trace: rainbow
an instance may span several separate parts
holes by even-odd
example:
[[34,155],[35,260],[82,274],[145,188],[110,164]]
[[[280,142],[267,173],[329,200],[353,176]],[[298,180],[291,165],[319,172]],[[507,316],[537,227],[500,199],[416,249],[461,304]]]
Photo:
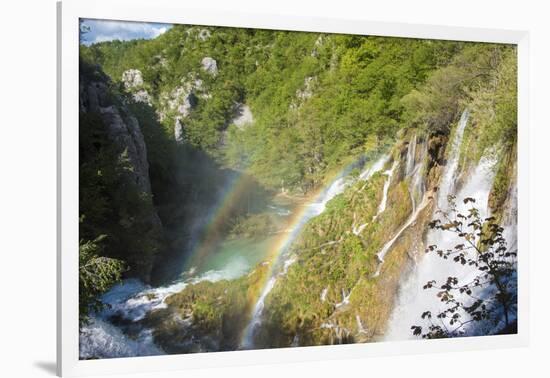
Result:
[[[221,229],[223,224],[231,215],[235,208],[235,204],[243,197],[250,185],[250,177],[243,173],[232,180],[225,194],[221,199],[216,207],[211,210],[204,230],[201,234],[201,238],[192,251],[186,265],[187,267],[198,264],[211,252],[215,249],[221,239],[218,234]],[[330,177],[329,184],[319,189],[305,201],[294,211],[285,228],[287,230],[294,230],[291,232],[282,232],[279,237],[275,239],[269,253],[267,253],[268,261],[274,258],[292,242],[300,231],[301,227],[297,227],[307,214],[307,210],[310,205],[318,201],[334,181],[345,174],[357,162],[352,162]]]
[[195,248],[191,253],[188,261],[191,265],[199,263],[217,246],[220,240],[219,233],[222,228],[223,222],[230,217],[235,208],[235,204],[243,197],[250,185],[250,178],[245,174],[241,174],[237,177],[233,178],[225,194],[221,199],[216,207],[211,210],[204,230],[200,239]]
[[[322,212],[327,201],[342,190],[331,191],[334,185],[344,188],[342,180],[361,159],[357,159],[346,165],[341,169],[330,175],[326,185],[322,186],[305,199],[293,212],[286,223],[285,231],[281,232],[270,245],[263,264],[268,265],[268,270],[262,275],[262,279],[258,286],[262,288],[256,297],[250,298],[250,312],[249,319],[253,319],[258,311],[258,302],[270,292],[269,282],[280,273],[281,265],[281,257],[300,234],[303,228],[308,221]],[[247,174],[242,174],[234,179],[217,206],[211,211],[200,241],[192,252],[188,261],[195,263],[199,263],[210,253],[215,250],[221,238],[218,234],[222,228],[223,222],[231,216],[237,202],[244,196],[250,184]],[[252,331],[250,324],[243,332],[242,341],[249,337]]]
[[[267,261],[269,265],[268,271],[263,275],[261,285],[262,289],[254,302],[250,304],[251,312],[248,317],[250,321],[247,327],[243,331],[241,337],[241,346],[247,348],[252,345],[247,345],[253,336],[255,316],[259,315],[263,306],[259,305],[270,291],[274,284],[273,280],[280,271],[281,267],[281,263],[280,259],[300,234],[303,228],[308,221],[322,213],[326,202],[341,191],[332,192],[333,196],[329,197],[333,185],[339,185],[342,190],[346,187],[341,181],[345,176],[357,162],[357,160],[346,166],[331,177],[327,185],[319,189],[310,197],[308,201],[304,201],[294,213],[287,225],[288,232],[283,233],[273,243],[267,256]],[[312,206],[324,206],[313,210]]]

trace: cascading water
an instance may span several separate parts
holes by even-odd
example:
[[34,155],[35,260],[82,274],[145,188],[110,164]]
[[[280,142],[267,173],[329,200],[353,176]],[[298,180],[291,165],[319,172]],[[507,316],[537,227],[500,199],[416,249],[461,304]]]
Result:
[[406,168],[405,175],[410,176],[414,170],[416,157],[416,152],[417,136],[415,133],[414,135],[409,142],[408,147],[407,155]]
[[[427,145],[423,144],[420,156],[418,159],[416,153],[417,136],[415,134],[409,143],[405,170],[405,174],[410,179],[409,189],[412,205],[412,210],[411,214],[407,220],[398,230],[392,239],[387,242],[377,254],[379,262],[376,272],[372,276],[378,278],[386,255],[397,240],[405,230],[415,222],[420,212],[424,209],[428,202],[424,197],[425,191],[424,184],[423,169],[425,162],[425,157],[427,153]],[[388,189],[385,185],[384,190],[384,198],[386,198]],[[417,198],[421,198],[421,203],[417,207]],[[392,172],[395,169],[397,160],[392,168]],[[380,209],[375,218],[381,213]],[[389,187],[389,179],[387,182]]]
[[363,170],[359,176],[360,179],[366,181],[376,173],[383,169],[383,168],[388,161],[389,161],[390,155],[382,155],[376,162],[370,166]]
[[[440,283],[445,282],[448,277],[457,277],[460,282],[468,282],[478,273],[475,268],[458,264],[452,260],[444,259],[434,253],[428,253],[415,266],[410,275],[401,283],[399,292],[394,309],[390,318],[385,338],[389,340],[400,340],[414,338],[411,329],[412,325],[422,325],[421,314],[426,311],[431,311],[432,314],[438,314],[444,307],[433,291],[423,289],[424,284],[432,279]],[[457,210],[462,213],[467,213],[467,207],[462,200],[466,197],[474,198],[476,206],[480,211],[480,215],[482,219],[488,216],[488,199],[494,176],[494,159],[482,158],[471,174],[467,176],[467,180],[460,190],[456,190],[458,164],[463,134],[468,120],[468,111],[464,111],[455,132],[447,164],[442,175],[437,198],[438,207],[445,211],[448,207],[448,195],[456,195]],[[431,230],[427,236],[427,245],[436,245],[443,250],[450,249],[461,242],[455,236],[436,230]]]
[[446,209],[448,205],[447,196],[454,192],[456,180],[458,175],[458,169],[460,153],[460,146],[461,146],[465,128],[468,122],[469,115],[469,111],[467,108],[462,114],[456,129],[448,158],[439,186],[438,192],[439,194],[437,198],[438,206],[441,209]]
[[304,226],[308,221],[322,213],[326,208],[326,204],[337,195],[343,192],[347,184],[344,176],[340,177],[333,181],[326,191],[321,195],[317,201],[308,205],[303,216],[290,232],[294,236],[289,238],[283,246],[278,259],[274,264],[282,265],[282,268],[277,268],[273,269],[274,274],[270,277],[262,290],[260,295],[254,307],[251,320],[244,332],[243,341],[241,347],[248,350],[254,346],[253,341],[255,331],[261,325],[261,317],[265,303],[265,299],[274,286],[279,276],[286,274],[285,265],[288,270],[289,264],[286,262],[292,257],[287,256],[288,248]]
[[[425,311],[431,311],[433,315],[439,313],[443,305],[432,290],[424,290],[423,286],[431,279],[441,283],[446,281],[447,277],[457,277],[460,282],[468,282],[468,278],[477,273],[474,268],[463,266],[451,260],[443,259],[435,253],[430,253],[425,255],[415,267],[413,271],[400,288],[400,292],[392,315],[389,324],[386,338],[390,340],[413,338],[411,331],[411,325],[421,325],[420,315]],[[467,207],[461,200],[466,197],[474,198],[480,211],[480,215],[483,219],[488,216],[488,198],[493,179],[493,161],[484,158],[476,168],[466,184],[456,195],[458,212],[467,213]],[[427,245],[436,245],[443,249],[451,249],[461,241],[457,238],[437,230],[428,232]],[[444,196],[446,202],[448,195],[454,192],[440,192],[438,196]]]
[[381,214],[385,211],[387,203],[388,192],[394,172],[398,164],[398,160],[395,160],[390,169],[384,173],[387,177],[386,181],[385,181],[383,189],[383,196],[378,208],[377,213],[373,218],[373,221]]
[[[194,278],[177,281],[170,285],[156,288],[151,287],[136,279],[128,279],[116,285],[103,295],[101,301],[108,306],[98,313],[91,314],[88,324],[81,327],[79,339],[79,354],[81,359],[94,358],[111,358],[156,355],[164,354],[163,350],[154,343],[151,330],[144,328],[134,327],[136,323],[143,319],[150,311],[166,307],[164,301],[169,295],[177,293],[184,289],[189,283],[196,283],[202,281],[216,281],[235,278],[240,274],[238,269],[229,269],[222,271],[208,271]],[[110,321],[113,317],[119,319],[116,326]],[[126,333],[133,333],[131,337]]]
[[[213,282],[225,279],[230,280],[246,274],[255,264],[254,257],[244,261],[242,247],[239,247],[240,255],[235,257],[233,249],[229,250],[230,258],[223,256],[228,253],[217,251],[217,258],[223,259],[221,268],[216,263],[214,268],[205,263],[206,269],[199,271],[193,267],[172,283],[166,286],[154,288],[135,279],[126,280],[116,285],[108,292],[102,296],[101,301],[108,306],[98,313],[91,314],[89,323],[81,327],[79,340],[80,348],[80,358],[109,358],[165,354],[154,342],[151,330],[143,327],[138,323],[151,311],[166,307],[165,300],[168,296],[180,292],[189,284],[205,281]],[[316,201],[307,206],[306,210],[299,223],[286,232],[296,235],[308,220],[324,211],[328,202],[344,190],[349,183],[346,177],[351,169],[335,179]],[[291,256],[283,256],[277,273],[268,281],[258,302],[256,312],[260,314],[263,300],[275,283],[278,275],[284,275],[295,259]],[[366,179],[384,167],[384,156],[360,174]],[[268,207],[277,214],[286,217],[290,216],[289,210],[274,206]],[[290,244],[294,237],[290,237],[286,244]],[[266,249],[263,245],[258,248]]]
[[[308,205],[303,215],[298,223],[289,231],[291,235],[281,247],[274,266],[272,275],[268,280],[261,292],[259,297],[253,308],[251,319],[243,333],[241,348],[246,349],[250,349],[254,347],[254,337],[256,332],[262,321],[262,315],[265,304],[265,299],[275,285],[279,277],[284,275],[290,265],[294,262],[294,258],[288,256],[289,248],[304,226],[313,218],[321,214],[326,208],[326,204],[337,195],[343,192],[345,188],[350,184],[346,177],[347,172],[334,180],[322,194],[318,197],[316,201]],[[388,156],[383,156],[371,166],[366,169],[359,175],[359,179],[363,180],[367,180],[375,173],[383,168],[388,159]],[[344,301],[346,300],[344,295]]]
[[416,212],[418,202],[422,201],[425,191],[424,169],[426,154],[427,156],[427,144],[424,142],[420,143],[420,151],[417,157],[417,138],[416,133],[409,144],[407,159],[407,164],[406,175],[409,179],[409,190],[412,206],[412,213]]

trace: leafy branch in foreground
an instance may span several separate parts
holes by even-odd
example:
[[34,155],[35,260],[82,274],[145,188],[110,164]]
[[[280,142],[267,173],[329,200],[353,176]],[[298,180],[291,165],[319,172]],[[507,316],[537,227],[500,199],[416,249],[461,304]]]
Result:
[[421,314],[421,318],[430,322],[425,331],[422,326],[414,325],[410,328],[414,335],[429,339],[461,336],[465,335],[467,327],[483,321],[493,322],[495,328],[506,329],[511,326],[516,310],[517,296],[515,279],[517,251],[510,251],[503,235],[504,229],[494,222],[494,217],[482,218],[478,209],[474,207],[475,199],[466,197],[463,201],[467,208],[464,214],[459,212],[454,195],[449,197],[449,210],[436,212],[442,216],[428,224],[431,229],[454,234],[459,241],[453,248],[446,249],[433,245],[428,246],[425,253],[435,253],[443,259],[472,268],[476,275],[463,282],[456,277],[450,277],[444,282],[429,281],[424,285],[424,289],[436,289],[438,298],[446,306],[436,314],[426,311]]
[[125,264],[120,260],[99,256],[100,248],[100,244],[106,237],[106,235],[101,235],[93,240],[85,241],[81,240],[79,244],[79,301],[80,305],[79,312],[79,318],[81,322],[87,322],[89,311],[99,311],[105,306],[98,298],[114,284],[120,280],[122,273],[125,269]]

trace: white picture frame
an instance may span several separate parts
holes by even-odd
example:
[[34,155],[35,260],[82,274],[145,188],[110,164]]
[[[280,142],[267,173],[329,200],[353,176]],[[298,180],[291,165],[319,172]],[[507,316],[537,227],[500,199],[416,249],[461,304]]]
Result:
[[[529,267],[528,161],[529,157],[528,82],[529,36],[525,31],[500,30],[373,22],[353,20],[292,17],[271,14],[215,12],[208,10],[190,9],[169,0],[120,0],[112,1],[88,0],[84,1],[64,1],[58,3],[58,76],[57,111],[58,117],[57,146],[57,199],[58,203],[57,268],[57,371],[60,376],[73,376],[180,370],[189,369],[314,360],[361,358],[373,356],[485,349],[524,346],[528,345],[529,323]],[[272,29],[418,38],[456,40],[516,44],[518,48],[518,207],[518,247],[521,252],[518,256],[518,333],[513,335],[473,337],[455,339],[410,341],[243,351],[95,360],[79,360],[78,295],[78,92],[79,18],[103,19]]]

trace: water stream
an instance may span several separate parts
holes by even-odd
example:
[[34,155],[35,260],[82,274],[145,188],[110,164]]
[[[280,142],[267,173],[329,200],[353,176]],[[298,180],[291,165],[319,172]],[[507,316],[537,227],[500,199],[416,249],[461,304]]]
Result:
[[[448,277],[457,277],[460,282],[467,282],[475,277],[479,273],[476,268],[461,265],[451,260],[443,259],[435,253],[427,253],[414,266],[413,270],[401,283],[395,306],[389,321],[388,329],[385,336],[386,340],[400,340],[417,338],[412,334],[411,325],[427,325],[420,315],[425,311],[429,311],[433,314],[437,314],[446,307],[437,297],[433,290],[424,290],[423,286],[430,280],[435,280],[440,283],[445,282]],[[464,132],[468,119],[468,111],[464,111],[456,129],[448,157],[448,161],[443,173],[437,197],[438,208],[444,211],[448,209],[448,195],[455,195],[457,208],[460,213],[467,213],[468,205],[464,204],[463,199],[468,196],[476,200],[475,205],[480,211],[480,215],[482,219],[489,216],[488,199],[494,177],[494,158],[482,158],[471,173],[467,175],[462,187],[458,188],[458,173],[460,149]],[[451,249],[462,241],[455,235],[432,229],[427,236],[426,245],[435,245],[443,249]]]
[[[275,285],[279,277],[284,275],[292,262],[294,262],[294,258],[288,255],[290,246],[307,222],[313,218],[321,214],[326,208],[326,204],[337,195],[343,192],[350,182],[347,178],[348,172],[345,171],[331,183],[326,190],[319,195],[315,201],[306,206],[303,214],[293,228],[292,232],[280,248],[277,254],[277,258],[271,271],[273,272],[265,284],[257,301],[254,306],[250,322],[244,331],[241,346],[244,349],[250,349],[254,347],[254,339],[257,329],[261,326],[262,320],[262,315],[265,304],[265,299]],[[359,179],[364,180],[368,180],[375,173],[383,168],[388,159],[388,156],[381,156],[375,163],[368,167],[359,175]],[[344,295],[344,301],[346,300]]]
[[[159,287],[151,287],[136,279],[128,279],[116,285],[100,298],[107,306],[104,310],[91,315],[89,323],[81,327],[80,338],[80,358],[107,358],[165,354],[153,341],[152,331],[137,324],[151,311],[166,307],[165,298],[181,291],[188,285],[202,281],[217,281],[225,279],[234,279],[244,275],[268,257],[270,251],[281,236],[271,235],[261,240],[236,239],[223,242],[218,249],[201,260],[199,266],[188,266],[178,279],[170,284]],[[252,346],[252,338],[254,327],[260,323],[259,319],[263,308],[263,301],[275,284],[279,276],[284,275],[296,258],[285,253],[308,221],[324,211],[328,202],[343,191],[350,183],[347,176],[357,164],[364,166],[364,159],[346,168],[311,202],[305,205],[297,221],[283,232],[284,243],[280,248],[279,258],[274,263],[277,267],[272,275],[267,281],[255,306],[253,320],[249,326],[250,342],[242,344]],[[388,157],[382,157],[360,173],[360,179],[366,180],[383,167]],[[291,210],[275,205],[268,205],[269,210],[281,217],[293,217]]]

